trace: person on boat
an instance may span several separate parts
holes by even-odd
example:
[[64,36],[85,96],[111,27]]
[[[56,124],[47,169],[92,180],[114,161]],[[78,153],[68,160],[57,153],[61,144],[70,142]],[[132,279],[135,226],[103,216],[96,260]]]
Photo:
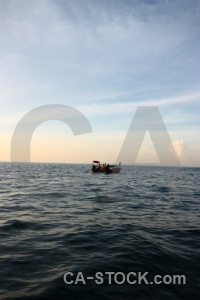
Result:
[[108,171],[109,173],[109,169],[110,165],[108,165],[110,164],[106,165],[105,169],[107,173]]
[[98,166],[98,170],[100,171],[101,170],[101,166],[99,161]]

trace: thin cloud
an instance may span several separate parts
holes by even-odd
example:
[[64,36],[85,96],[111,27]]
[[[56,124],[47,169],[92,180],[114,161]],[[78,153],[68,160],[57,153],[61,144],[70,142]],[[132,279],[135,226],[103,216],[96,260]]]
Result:
[[91,103],[93,104],[77,106],[77,108],[87,116],[98,116],[110,114],[116,114],[127,113],[135,110],[137,106],[169,106],[186,103],[195,103],[199,102],[200,96],[200,92],[198,91],[193,93],[176,97],[172,97],[161,99],[163,98],[155,100],[151,99],[147,101],[122,102],[114,103]]

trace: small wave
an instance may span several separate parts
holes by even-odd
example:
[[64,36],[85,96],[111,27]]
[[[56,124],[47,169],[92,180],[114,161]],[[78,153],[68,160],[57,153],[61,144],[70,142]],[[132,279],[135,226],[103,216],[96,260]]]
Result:
[[39,230],[46,229],[48,225],[43,224],[36,222],[25,221],[15,220],[11,220],[13,221],[8,221],[4,223],[4,224],[0,226],[0,231],[4,231],[9,232],[23,230]]
[[157,188],[158,191],[162,193],[169,193],[170,192],[170,188],[166,186],[161,186]]
[[199,198],[200,196],[200,191],[198,192],[194,192],[193,195],[195,198]]
[[44,197],[44,196],[50,198],[61,198],[66,197],[66,195],[62,193],[58,192],[49,192],[45,193],[37,193],[31,194],[31,196]]

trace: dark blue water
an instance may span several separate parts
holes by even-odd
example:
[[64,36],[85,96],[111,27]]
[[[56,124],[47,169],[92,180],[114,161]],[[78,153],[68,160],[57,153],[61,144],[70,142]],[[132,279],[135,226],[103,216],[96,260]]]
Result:
[[[120,174],[100,174],[87,172],[90,166],[84,165],[54,164],[26,164],[0,163],[0,299],[200,299],[200,189],[199,185],[200,173],[200,168],[140,167],[124,166]],[[166,283],[155,284],[153,280],[155,275],[165,276],[184,275],[187,282],[178,284]],[[131,272],[136,272],[129,277],[131,282],[138,278],[138,274],[148,272],[146,278],[149,284],[144,280],[139,283],[130,284],[127,280],[127,275]],[[79,271],[80,280],[72,284],[66,284],[63,279],[66,272],[73,272],[73,276],[68,275],[67,280],[76,280]],[[97,272],[101,272],[101,282],[95,282]],[[104,272],[115,272],[110,275]],[[95,279],[86,279],[90,276]],[[125,279],[122,284],[124,273]]]

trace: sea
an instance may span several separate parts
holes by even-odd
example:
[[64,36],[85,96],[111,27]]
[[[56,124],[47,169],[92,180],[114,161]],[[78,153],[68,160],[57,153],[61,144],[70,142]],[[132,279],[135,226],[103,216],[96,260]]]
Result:
[[148,166],[122,166],[121,172],[117,174],[91,173],[91,165],[78,164],[19,163],[0,163],[0,299],[42,299],[46,300],[57,299],[149,299],[159,300],[200,299],[200,168]]

